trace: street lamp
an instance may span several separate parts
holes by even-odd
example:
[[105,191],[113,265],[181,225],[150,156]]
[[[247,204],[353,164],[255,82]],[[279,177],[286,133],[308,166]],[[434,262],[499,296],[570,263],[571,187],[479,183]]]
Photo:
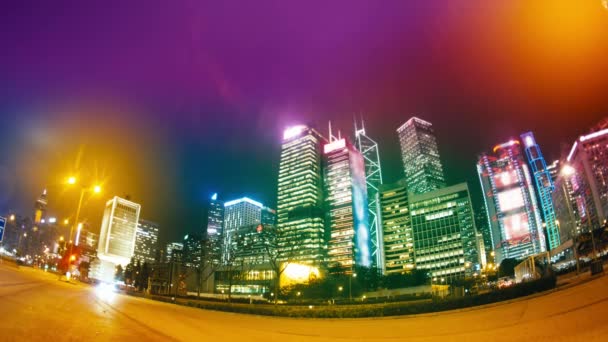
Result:
[[354,273],[353,272],[352,277],[349,277],[349,301],[353,302],[352,301],[352,278],[356,278],[358,274]]
[[9,220],[12,221],[16,220],[15,219],[15,215],[13,214],[12,214],[9,216]]
[[[81,187],[80,195],[77,209],[74,224],[70,228],[70,233],[69,237],[70,243],[69,251],[68,255],[72,255],[72,249],[73,245],[72,240],[73,231],[76,226],[80,227],[79,222],[78,222],[83,199],[86,192],[92,192],[96,194],[101,193],[101,185],[96,184],[91,187]],[[76,185],[77,181],[76,177],[72,176],[68,178],[67,184],[71,185]],[[67,267],[68,272],[71,265],[71,258],[69,258]],[[68,220],[64,221],[65,222]]]

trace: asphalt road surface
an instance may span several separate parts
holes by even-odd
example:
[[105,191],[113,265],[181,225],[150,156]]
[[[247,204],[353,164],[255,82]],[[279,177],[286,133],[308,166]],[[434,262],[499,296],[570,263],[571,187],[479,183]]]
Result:
[[486,307],[423,315],[383,318],[359,319],[296,319],[255,316],[202,310],[121,295],[103,299],[99,298],[92,287],[59,281],[55,275],[24,267],[18,269],[0,264],[0,341],[127,341],[263,341],[400,341],[533,341],[556,340],[579,341],[608,341],[608,277],[603,276],[588,282],[544,295]]

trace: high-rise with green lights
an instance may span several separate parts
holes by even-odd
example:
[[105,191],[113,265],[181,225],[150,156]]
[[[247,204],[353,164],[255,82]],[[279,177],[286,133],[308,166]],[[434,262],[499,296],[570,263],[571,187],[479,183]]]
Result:
[[323,209],[322,154],[322,147],[327,141],[319,132],[307,126],[301,125],[288,128],[284,132],[278,179],[277,222],[277,250],[280,258],[291,262],[318,266],[324,261],[326,254],[326,244],[325,215]]
[[480,261],[478,248],[476,227],[467,182],[455,185],[422,194],[409,196],[409,209],[414,240],[415,262],[417,269],[426,270],[431,274],[433,280],[439,282],[448,282],[466,276],[471,276],[479,269]]
[[380,224],[382,231],[385,264],[383,268],[385,274],[398,273],[407,273],[415,269],[414,240],[409,210],[408,192],[405,180],[401,179],[399,182],[392,184],[384,184],[379,187],[379,200],[381,209]]
[[403,164],[408,191],[415,194],[421,194],[441,188],[446,185],[443,169],[440,159],[437,143],[431,123],[416,117],[413,117],[397,129],[401,150]]

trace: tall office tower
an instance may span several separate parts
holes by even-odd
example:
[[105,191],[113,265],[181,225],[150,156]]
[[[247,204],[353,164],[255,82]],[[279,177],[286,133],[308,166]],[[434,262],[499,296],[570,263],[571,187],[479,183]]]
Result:
[[47,201],[47,191],[45,188],[42,193],[35,203],[34,222],[35,224],[39,224],[44,217],[45,213],[46,213]]
[[98,267],[94,267],[93,278],[98,280],[111,282],[114,277],[115,268],[118,264],[124,266],[128,264],[134,252],[137,227],[141,205],[116,196],[107,202],[102,222],[97,253],[99,261]]
[[212,259],[215,265],[219,264],[221,259],[222,230],[224,219],[224,202],[219,200],[217,193],[212,195],[209,203],[208,212],[208,218],[206,235],[207,237]]
[[[166,262],[170,262],[177,261],[173,257],[176,251],[183,251],[184,247],[183,243],[177,242],[171,242],[166,245],[165,250],[165,256],[164,261]],[[180,260],[178,261],[181,261],[181,257],[180,255]]]
[[145,263],[152,264],[155,262],[158,246],[159,225],[153,222],[141,219],[140,219],[137,227],[135,243],[134,258],[142,264]]
[[413,117],[397,129],[401,148],[401,151],[408,191],[415,194],[420,194],[438,189],[445,186],[445,179],[437,144],[432,124],[416,117]]
[[383,232],[383,240],[385,264],[383,268],[384,274],[399,273],[406,273],[415,268],[414,244],[412,227],[410,218],[407,185],[404,179],[396,183],[392,184],[384,184],[380,186],[379,192],[380,208],[381,206],[380,226]]
[[441,282],[441,277],[447,282],[466,276],[471,276],[479,269],[481,262],[479,256],[477,236],[469,191],[466,183],[461,183],[456,185],[417,195],[413,194],[409,197],[410,204],[409,208],[414,239],[415,261],[417,269],[428,270],[435,281]]
[[[575,141],[566,160],[569,171],[567,177],[572,186],[572,195],[574,199],[573,208],[578,213],[577,224],[583,231],[589,231],[600,228],[608,218],[608,127],[589,134],[581,136]],[[598,129],[604,126],[603,122],[598,125]]]
[[183,261],[185,266],[192,267],[198,267],[202,264],[203,256],[203,240],[201,235],[195,233],[184,235],[183,246]]
[[324,261],[326,249],[325,230],[325,219],[323,207],[322,176],[321,164],[322,154],[322,145],[327,142],[317,131],[306,126],[293,126],[284,131],[278,179],[277,220],[277,252],[282,260],[317,267]]
[[488,221],[488,216],[486,210],[485,205],[480,205],[474,213],[475,217],[475,222],[478,233],[482,234],[485,256],[486,258],[490,255],[493,250],[492,236],[490,230],[490,225]]
[[380,223],[381,209],[379,197],[379,186],[383,183],[378,144],[366,134],[363,122],[360,129],[355,124],[355,141],[356,147],[361,153],[364,159],[367,190],[368,202],[368,209],[370,232],[372,264],[384,273],[384,267],[385,263],[382,232],[382,228]]
[[552,193],[555,189],[550,171],[547,166],[544,158],[532,132],[528,132],[520,135],[531,171],[539,201],[542,217],[546,231],[549,244],[549,251],[557,248],[560,244],[560,240],[559,229],[557,225],[555,212],[552,197]]
[[486,208],[496,263],[500,263],[504,258],[513,258],[520,259],[524,257],[546,251],[540,211],[537,204],[533,181],[528,167],[524,158],[524,153],[518,140],[511,140],[505,143],[495,146],[491,154],[484,153],[479,157],[477,168]]
[[328,212],[328,225],[330,238],[328,244],[327,260],[330,267],[337,273],[353,273],[355,266],[370,267],[372,263],[370,233],[369,229],[368,202],[364,160],[360,152],[349,142],[345,139],[338,139],[324,145],[324,175],[325,201]]
[[240,227],[256,225],[256,226],[262,222],[262,211],[269,211],[262,204],[247,197],[242,198],[226,202],[224,203],[224,222],[222,238],[222,262],[227,263],[234,259],[234,255],[233,254],[238,247],[238,243],[237,239],[239,238],[238,231]]

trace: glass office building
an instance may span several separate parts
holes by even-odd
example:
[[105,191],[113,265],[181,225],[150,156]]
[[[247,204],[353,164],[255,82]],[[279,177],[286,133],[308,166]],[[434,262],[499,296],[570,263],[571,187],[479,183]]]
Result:
[[419,194],[438,189],[446,185],[443,169],[433,128],[431,123],[416,117],[413,117],[397,129],[401,150],[402,159],[404,167],[405,177],[409,192]]

